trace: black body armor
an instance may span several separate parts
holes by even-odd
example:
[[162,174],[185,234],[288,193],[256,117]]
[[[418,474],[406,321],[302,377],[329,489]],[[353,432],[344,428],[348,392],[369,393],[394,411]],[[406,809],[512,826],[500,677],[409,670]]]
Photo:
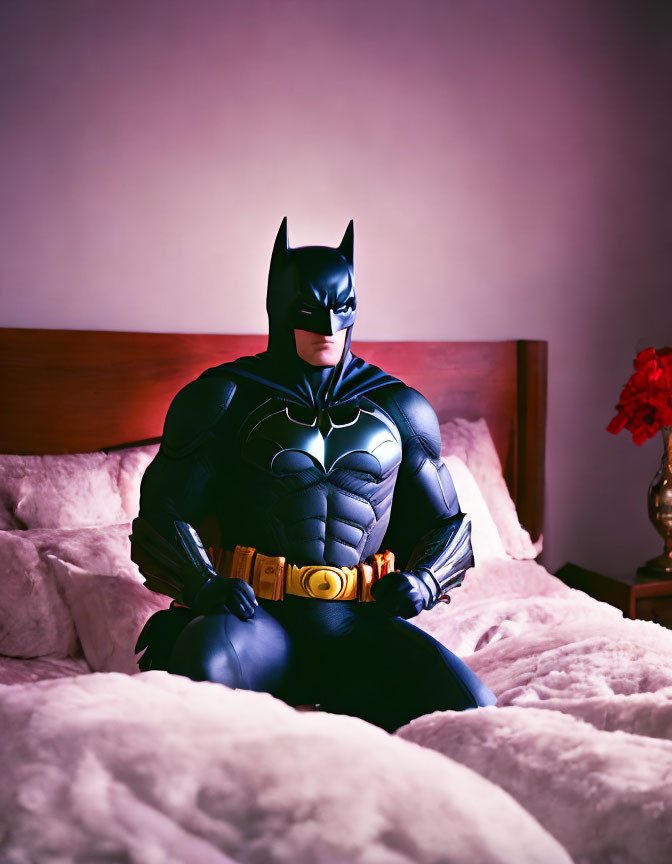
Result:
[[[321,246],[290,250],[284,220],[274,247],[267,299],[270,326],[268,351],[207,370],[175,397],[167,416],[160,452],[148,469],[142,483],[140,515],[132,537],[134,554],[151,587],[184,602],[197,591],[204,577],[186,565],[175,541],[174,520],[182,520],[198,528],[215,517],[221,547],[250,546],[269,556],[284,556],[288,562],[352,567],[383,548],[394,551],[397,569],[415,574],[428,589],[427,609],[459,583],[472,561],[469,522],[460,511],[451,477],[441,460],[439,425],[433,409],[422,395],[349,351],[356,306],[352,275],[352,222],[338,250]],[[345,346],[339,363],[332,367],[313,367],[296,355],[294,328],[329,334],[347,328]]]

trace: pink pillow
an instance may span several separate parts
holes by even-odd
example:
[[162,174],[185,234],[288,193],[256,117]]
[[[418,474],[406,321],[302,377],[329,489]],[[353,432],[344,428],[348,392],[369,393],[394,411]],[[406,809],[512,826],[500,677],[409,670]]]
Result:
[[500,460],[485,419],[471,421],[458,418],[441,425],[442,456],[456,456],[467,465],[477,482],[496,526],[506,553],[514,559],[533,559],[541,552],[542,538],[533,544],[528,532],[520,525],[515,506],[504,479]]
[[0,654],[18,658],[49,656],[63,657],[76,655],[79,647],[75,630],[68,606],[50,569],[44,550],[50,540],[41,530],[37,538],[32,531],[8,531],[0,533],[0,589],[2,593],[0,601]]
[[158,444],[124,449],[119,451],[46,456],[0,455],[0,530],[40,528],[68,528],[118,524],[132,520],[138,513],[140,483],[143,473],[158,451]]
[[83,567],[52,557],[51,564],[55,577],[62,587],[86,661],[94,672],[118,672],[133,674],[139,671],[134,648],[138,637],[147,619],[156,612],[169,607],[171,598],[148,590],[131,561],[125,572],[113,574],[93,568]]
[[[116,663],[126,644],[132,649],[143,621],[157,609],[169,605],[170,599],[153,593],[144,587],[142,578],[130,558],[129,523],[115,526],[69,529],[39,529],[0,532],[0,565],[2,597],[0,603],[0,654],[21,658],[47,656],[64,657],[77,655],[82,646],[93,668],[122,670]],[[100,642],[100,648],[91,647],[91,638]],[[129,672],[129,663],[118,662]],[[117,635],[125,626],[127,630],[121,637]]]
[[451,476],[457,495],[461,511],[469,515],[471,522],[471,541],[476,565],[495,559],[504,560],[508,558],[497,529],[481,491],[471,471],[459,457],[453,455],[442,458]]

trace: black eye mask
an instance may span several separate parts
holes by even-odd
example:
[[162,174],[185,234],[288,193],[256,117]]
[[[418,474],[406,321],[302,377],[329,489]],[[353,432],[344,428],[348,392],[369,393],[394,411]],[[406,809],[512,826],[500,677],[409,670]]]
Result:
[[[284,400],[311,408],[349,404],[373,389],[390,384],[399,384],[397,379],[351,353],[350,348],[352,330],[356,315],[356,300],[353,276],[354,228],[351,220],[338,247],[311,246],[291,249],[288,240],[286,217],[282,222],[274,244],[269,275],[266,304],[269,320],[269,337],[267,350],[259,354],[241,358],[207,371],[204,375],[227,375],[238,379],[251,380],[280,394]],[[313,366],[298,356],[294,330],[302,330],[325,335],[346,331],[342,356],[335,366]]]

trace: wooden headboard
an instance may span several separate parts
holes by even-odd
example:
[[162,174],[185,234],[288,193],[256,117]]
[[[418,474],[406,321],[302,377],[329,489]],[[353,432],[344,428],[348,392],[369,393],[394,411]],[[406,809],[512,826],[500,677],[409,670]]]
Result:
[[[266,349],[266,335],[169,334],[0,328],[0,453],[32,454],[83,452],[149,441],[160,436],[168,404],[178,390],[208,367]],[[547,364],[547,343],[538,341],[509,341],[501,342],[353,342],[353,352],[421,391],[432,404],[441,423],[456,416],[474,420],[484,416],[489,426],[521,521],[535,539],[541,531],[543,515]]]

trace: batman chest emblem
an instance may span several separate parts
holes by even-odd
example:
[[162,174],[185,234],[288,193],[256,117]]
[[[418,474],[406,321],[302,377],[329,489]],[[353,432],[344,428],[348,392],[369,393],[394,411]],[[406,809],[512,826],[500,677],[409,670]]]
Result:
[[398,429],[388,416],[371,404],[366,409],[356,405],[335,406],[320,410],[291,404],[272,408],[268,405],[268,413],[256,421],[244,439],[242,451],[244,457],[258,466],[278,476],[293,474],[316,467],[326,474],[343,469],[369,474],[378,482],[399,465],[402,455],[402,446]]

